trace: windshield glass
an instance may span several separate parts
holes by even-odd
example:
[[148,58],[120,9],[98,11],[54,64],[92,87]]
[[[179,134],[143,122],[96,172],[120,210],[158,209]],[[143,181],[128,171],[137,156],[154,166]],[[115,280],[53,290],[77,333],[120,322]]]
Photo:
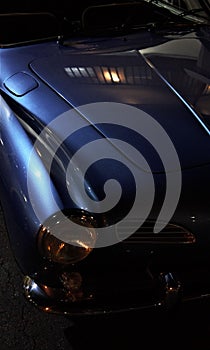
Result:
[[73,3],[63,0],[59,1],[37,0],[33,6],[27,1],[23,0],[11,5],[4,4],[0,6],[0,40],[1,46],[15,45],[39,40],[50,40],[61,37],[70,38],[74,36],[105,36],[109,35],[113,36],[132,33],[143,29],[171,27],[175,25],[210,24],[210,1],[195,0],[160,0],[118,1],[113,2],[106,0],[91,1]]
[[[208,21],[210,17],[210,0],[160,0],[156,1],[163,5],[171,7],[172,12],[173,8],[178,11],[179,11],[182,16],[186,16],[192,14],[192,15],[196,15],[197,17],[206,18]],[[149,2],[152,0],[147,0],[145,1]]]
[[[177,8],[178,9],[185,11],[193,11],[197,12],[197,10],[199,10],[198,12],[203,12],[201,13],[205,16],[207,16],[209,15],[210,7],[210,0],[162,0],[161,2],[164,4],[171,5]],[[149,1],[151,0],[147,0]]]

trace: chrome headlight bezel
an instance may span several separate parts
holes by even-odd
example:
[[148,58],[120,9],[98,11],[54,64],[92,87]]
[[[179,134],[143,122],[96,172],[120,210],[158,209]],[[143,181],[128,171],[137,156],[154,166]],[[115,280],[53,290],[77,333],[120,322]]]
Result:
[[[76,209],[70,211],[60,212],[56,213],[46,220],[40,227],[37,238],[37,243],[39,254],[45,259],[51,262],[64,265],[70,265],[78,262],[86,258],[93,250],[97,237],[93,216],[85,211]],[[72,226],[79,229],[74,232],[70,231]]]

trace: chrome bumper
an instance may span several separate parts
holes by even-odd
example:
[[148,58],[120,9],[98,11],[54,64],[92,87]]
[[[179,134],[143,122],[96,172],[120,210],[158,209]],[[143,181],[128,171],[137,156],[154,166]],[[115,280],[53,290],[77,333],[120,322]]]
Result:
[[[109,313],[117,313],[135,310],[148,309],[164,308],[167,310],[173,309],[182,299],[182,290],[181,283],[174,277],[172,273],[162,273],[155,277],[151,276],[152,285],[156,287],[153,294],[152,287],[143,288],[140,294],[135,298],[132,294],[130,298],[124,294],[124,300],[119,290],[119,300],[117,295],[112,298],[106,298],[105,291],[103,296],[97,297],[97,295],[91,294],[85,294],[79,289],[74,290],[74,285],[69,284],[65,281],[63,284],[63,288],[52,288],[48,286],[38,284],[28,276],[25,276],[23,286],[26,298],[43,311],[62,314],[71,316],[89,315],[93,315]],[[146,298],[144,297],[148,296],[148,288],[152,288],[149,292],[152,297]]]

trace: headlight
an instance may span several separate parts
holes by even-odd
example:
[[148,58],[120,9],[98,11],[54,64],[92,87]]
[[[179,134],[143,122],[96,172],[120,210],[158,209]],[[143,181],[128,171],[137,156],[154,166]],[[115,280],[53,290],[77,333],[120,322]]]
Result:
[[38,248],[41,255],[51,261],[62,264],[71,264],[79,261],[85,258],[93,250],[96,240],[96,232],[93,223],[93,218],[84,211],[77,211],[73,214],[69,214],[68,216],[62,212],[57,213],[47,220],[41,227],[38,234]]

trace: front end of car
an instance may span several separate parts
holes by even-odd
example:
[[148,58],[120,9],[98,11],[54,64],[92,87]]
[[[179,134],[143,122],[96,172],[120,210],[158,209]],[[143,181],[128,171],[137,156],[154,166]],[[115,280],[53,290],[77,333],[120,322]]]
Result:
[[[101,314],[153,308],[174,309],[180,302],[209,297],[208,244],[208,194],[209,190],[207,185],[209,170],[209,165],[188,169],[182,171],[182,189],[176,211],[170,222],[157,221],[158,212],[162,205],[165,174],[157,172],[153,174],[156,185],[156,203],[146,220],[132,219],[127,221],[122,225],[116,225],[130,209],[130,202],[133,198],[133,189],[127,182],[128,173],[119,168],[118,175],[126,194],[121,204],[115,211],[95,212],[88,207],[80,194],[80,183],[76,180],[82,173],[67,146],[79,141],[78,133],[58,150],[56,144],[61,144],[49,128],[45,129],[31,113],[27,124],[26,120],[29,116],[24,109],[6,97],[7,103],[2,99],[2,116],[4,120],[1,130],[1,158],[5,165],[2,170],[1,185],[1,198],[12,246],[24,277],[23,287],[26,298],[43,311],[63,314],[71,316]],[[113,167],[99,167],[91,171],[85,179],[85,190],[96,203],[100,198],[101,180],[104,185],[104,173],[112,174]],[[106,234],[101,233],[101,228],[114,227],[111,237],[113,244],[101,244],[100,240],[106,243]],[[79,198],[80,206],[69,200],[69,188],[74,199]],[[91,126],[89,132],[91,136],[98,132]],[[72,160],[75,177],[68,167]],[[193,188],[195,200],[188,201]],[[119,153],[117,149],[112,149],[112,157]],[[161,230],[156,234],[154,230],[160,226]],[[12,221],[10,213],[16,213]],[[118,198],[118,192],[112,196]],[[80,136],[83,141],[84,132]],[[53,154],[53,162],[49,159]]]
[[[78,22],[73,19],[70,38],[60,35],[60,29],[54,26],[55,17],[50,14],[12,14],[11,21],[21,20],[23,30],[16,44],[9,38],[0,50],[2,67],[1,76],[0,159],[2,166],[0,177],[0,188],[1,200],[12,249],[23,276],[23,287],[26,298],[41,310],[70,316],[102,314],[154,308],[173,309],[181,302],[188,302],[210,296],[209,245],[210,150],[208,122],[209,110],[205,106],[205,119],[196,107],[197,99],[204,96],[208,106],[209,80],[196,64],[204,65],[208,56],[208,40],[204,39],[207,19],[203,30],[201,17],[194,23],[176,10],[168,17],[171,6],[161,5],[162,1],[146,1],[88,7],[82,17],[82,25],[88,30],[85,35],[78,27]],[[49,21],[47,37],[42,37],[42,28],[31,41],[30,34],[25,40],[25,26],[31,20],[41,17],[43,27],[47,17]],[[113,24],[114,16],[102,23],[99,16],[98,25],[101,32],[94,36],[94,23],[90,20],[95,13],[101,15],[104,9],[109,12],[122,10],[117,27]],[[142,8],[147,16],[142,23],[138,23],[138,13],[143,15]],[[150,23],[150,8],[156,6]],[[69,18],[65,17],[65,31],[70,22]],[[6,22],[9,15],[2,15]],[[176,29],[171,28],[172,19]],[[180,65],[175,66],[179,58]]]

